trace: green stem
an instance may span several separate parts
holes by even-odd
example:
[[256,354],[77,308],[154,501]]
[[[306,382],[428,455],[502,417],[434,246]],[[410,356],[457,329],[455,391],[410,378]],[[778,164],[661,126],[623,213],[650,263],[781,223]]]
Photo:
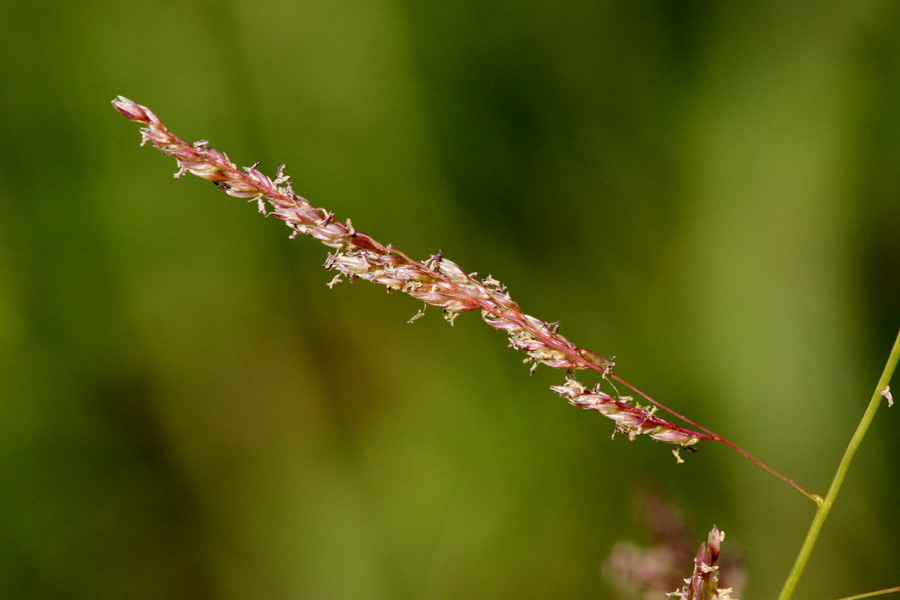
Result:
[[900,358],[900,331],[897,336],[883,372],[879,380],[874,393],[865,412],[844,454],[825,499],[819,506],[799,554],[777,600],[789,600],[792,596],[823,526],[843,483],[853,458],[861,443],[873,419]]

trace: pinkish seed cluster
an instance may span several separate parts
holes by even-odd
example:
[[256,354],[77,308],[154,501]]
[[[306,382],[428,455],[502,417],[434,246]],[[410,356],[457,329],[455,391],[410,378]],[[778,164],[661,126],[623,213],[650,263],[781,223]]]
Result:
[[702,439],[712,439],[708,435],[688,430],[655,416],[654,411],[629,403],[630,398],[624,397],[617,399],[601,391],[598,385],[590,390],[576,380],[568,378],[565,385],[551,387],[551,389],[567,399],[572,405],[602,414],[616,423],[616,431],[626,434],[631,440],[640,435],[647,435],[659,441],[684,447],[692,446]]
[[679,600],[738,600],[731,598],[732,588],[718,589],[720,575],[719,568],[716,564],[721,550],[721,544],[725,536],[724,532],[713,526],[707,541],[701,544],[696,557],[694,570],[691,577],[685,580],[685,586],[668,595]]
[[[152,111],[121,96],[112,103],[122,115],[145,126],[142,130],[142,144],[149,142],[162,152],[176,158],[179,168],[176,177],[189,173],[214,182],[230,196],[257,202],[261,213],[271,214],[284,221],[292,230],[291,238],[303,233],[336,250],[328,256],[324,266],[338,273],[328,286],[332,286],[343,278],[367,280],[407,294],[427,304],[443,309],[445,317],[451,323],[460,312],[480,310],[485,323],[508,334],[511,347],[525,352],[532,371],[540,364],[567,370],[589,369],[601,372],[604,378],[609,377],[614,364],[612,360],[576,345],[558,333],[558,323],[550,324],[524,313],[502,284],[490,276],[480,281],[453,262],[438,254],[419,262],[355,229],[350,221],[341,224],[328,210],[314,207],[295,192],[281,165],[274,181],[258,170],[256,164],[241,170],[223,153],[210,147],[206,141],[190,144],[173,135]],[[685,429],[654,416],[652,411],[596,391],[588,392],[575,380],[569,379],[566,385],[552,387],[574,405],[603,414],[616,423],[616,430],[626,433],[630,439],[642,434],[677,446],[691,446],[701,439],[713,439],[707,435]]]

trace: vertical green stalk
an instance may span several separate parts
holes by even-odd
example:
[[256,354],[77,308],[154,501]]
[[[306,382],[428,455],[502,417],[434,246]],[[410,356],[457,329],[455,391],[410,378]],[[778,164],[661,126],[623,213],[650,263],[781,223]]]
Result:
[[843,483],[853,458],[867,432],[890,381],[900,357],[900,331],[898,334],[882,374],[867,408],[844,454],[824,501],[820,504],[799,554],[777,600],[789,600],[794,592],[827,517]]

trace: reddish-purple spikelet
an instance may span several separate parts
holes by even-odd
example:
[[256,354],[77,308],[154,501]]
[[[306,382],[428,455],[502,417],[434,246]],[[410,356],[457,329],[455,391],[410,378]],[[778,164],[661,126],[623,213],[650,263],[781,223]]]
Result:
[[719,589],[720,571],[716,564],[718,560],[725,534],[714,525],[709,534],[707,542],[702,543],[696,555],[694,570],[690,578],[685,580],[685,585],[668,596],[681,600],[738,600],[731,598],[732,588]]
[[701,440],[714,438],[706,434],[689,430],[658,417],[644,408],[630,404],[622,399],[616,399],[596,388],[589,390],[582,384],[576,380],[569,378],[564,386],[551,386],[551,389],[567,399],[572,405],[602,414],[616,423],[616,431],[624,433],[632,439],[640,435],[646,435],[659,441],[684,447],[692,446]]
[[[480,280],[440,254],[420,263],[354,229],[349,220],[344,224],[334,219],[332,213],[312,206],[306,199],[294,193],[289,178],[279,166],[275,181],[259,171],[256,164],[240,170],[225,154],[213,149],[206,140],[190,144],[173,135],[152,111],[120,95],[112,104],[122,115],[145,126],[142,130],[142,143],[150,142],[162,152],[175,158],[178,165],[177,177],[190,173],[215,183],[230,196],[257,202],[261,213],[275,215],[292,229],[292,236],[303,233],[334,249],[323,266],[338,273],[329,286],[338,282],[342,276],[350,280],[363,279],[384,285],[388,290],[399,290],[425,303],[443,309],[445,318],[451,323],[458,313],[479,310],[486,324],[509,335],[510,346],[525,352],[532,371],[540,364],[568,371],[590,369],[611,377],[614,361],[597,353],[577,346],[557,332],[558,323],[550,324],[524,313],[499,281],[490,276]],[[709,435],[685,429],[654,416],[652,411],[596,391],[589,392],[578,382],[570,378],[565,385],[551,388],[575,405],[598,412],[615,421],[617,430],[632,436],[643,435],[678,446],[690,446],[702,439],[717,439]],[[271,208],[271,214],[266,212],[266,202]]]

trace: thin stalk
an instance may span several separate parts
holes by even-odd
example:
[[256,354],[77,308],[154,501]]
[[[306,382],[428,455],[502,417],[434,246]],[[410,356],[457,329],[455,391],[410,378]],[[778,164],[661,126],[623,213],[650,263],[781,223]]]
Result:
[[656,401],[648,395],[628,382],[612,374],[608,374],[608,377],[624,385],[648,401],[694,427],[708,434],[711,440],[719,442],[737,452],[761,468],[790,485],[815,502],[819,506],[823,501],[822,497],[808,491],[794,481],[764,463],[737,445],[718,434],[702,426]]
[[750,454],[730,441],[719,436],[714,436],[713,440],[724,444],[739,453],[743,456],[771,474],[784,481],[799,491],[812,500],[820,507],[824,504],[823,498],[819,495],[808,491],[802,487],[793,480],[787,477],[760,461]]
[[900,358],[900,331],[898,334],[882,374],[866,410],[847,448],[835,474],[834,478],[824,500],[819,506],[798,556],[777,600],[790,600],[811,554],[826,519],[841,488],[854,457],[869,427],[882,400],[887,394],[889,383]]
[[842,600],[861,600],[865,598],[869,598],[881,595],[885,595],[891,593],[900,592],[900,587],[892,587],[894,588],[885,589],[852,596],[841,599]]

